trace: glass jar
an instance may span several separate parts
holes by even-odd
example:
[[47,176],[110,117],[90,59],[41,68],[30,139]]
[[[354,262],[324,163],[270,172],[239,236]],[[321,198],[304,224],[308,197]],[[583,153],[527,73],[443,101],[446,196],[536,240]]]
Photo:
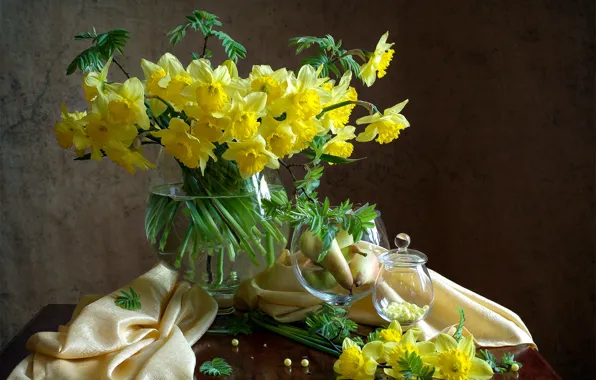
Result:
[[382,267],[375,283],[373,294],[373,303],[379,315],[388,322],[396,320],[403,326],[407,327],[423,320],[428,316],[432,308],[434,300],[434,291],[432,281],[426,266],[427,256],[420,251],[409,249],[410,239],[408,235],[401,233],[395,239],[396,249],[388,251],[379,257]]

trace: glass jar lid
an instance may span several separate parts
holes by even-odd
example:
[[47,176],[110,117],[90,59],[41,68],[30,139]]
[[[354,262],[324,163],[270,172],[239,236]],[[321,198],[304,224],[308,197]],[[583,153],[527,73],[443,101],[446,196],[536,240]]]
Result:
[[427,256],[422,252],[408,248],[411,241],[410,237],[404,233],[399,233],[394,240],[397,249],[389,250],[379,257],[379,260],[385,265],[389,267],[405,267],[425,264],[428,260]]

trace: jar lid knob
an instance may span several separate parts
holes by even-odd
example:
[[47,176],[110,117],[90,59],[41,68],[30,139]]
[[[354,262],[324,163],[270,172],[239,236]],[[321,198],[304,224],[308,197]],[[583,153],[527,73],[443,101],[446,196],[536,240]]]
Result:
[[409,236],[408,235],[404,233],[400,233],[395,237],[394,242],[398,249],[398,251],[406,251],[409,245],[411,240]]

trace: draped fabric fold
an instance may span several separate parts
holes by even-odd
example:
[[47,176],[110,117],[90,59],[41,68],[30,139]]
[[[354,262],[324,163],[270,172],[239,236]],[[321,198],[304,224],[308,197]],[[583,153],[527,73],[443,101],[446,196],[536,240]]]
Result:
[[[488,347],[509,346],[523,344],[534,344],[531,334],[519,316],[502,306],[475,293],[447,279],[436,272],[429,270],[434,287],[435,299],[433,308],[427,319],[417,325],[423,332],[420,339],[425,340],[433,338],[440,332],[450,330],[459,320],[458,305],[464,310],[466,317],[466,327],[468,332],[474,335],[477,345]],[[277,320],[284,323],[298,321],[304,319],[308,312],[316,310],[322,301],[304,289],[294,274],[287,251],[283,255],[271,268],[252,279],[243,283],[236,295],[235,304],[238,309],[259,308]],[[358,323],[376,326],[388,324],[375,312],[371,295],[355,302],[349,311],[349,317]]]
[[160,264],[122,289],[131,287],[140,295],[141,309],[134,311],[123,309],[115,305],[114,300],[118,291],[102,297],[94,296],[84,297],[74,311],[71,321],[65,326],[60,326],[59,332],[43,332],[33,335],[27,343],[27,349],[33,353],[20,363],[9,376],[9,380],[24,379],[156,379],[160,378],[183,379],[193,379],[196,359],[191,347],[208,329],[217,314],[217,304],[211,296],[198,286],[191,286],[186,282],[176,283],[177,273]]

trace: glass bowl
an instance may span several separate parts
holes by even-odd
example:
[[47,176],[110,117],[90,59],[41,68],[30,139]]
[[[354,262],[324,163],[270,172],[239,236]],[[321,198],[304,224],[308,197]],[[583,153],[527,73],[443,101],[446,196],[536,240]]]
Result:
[[[321,249],[320,239],[314,237],[306,225],[298,226],[294,231],[291,246],[291,259],[294,270],[299,281],[310,293],[331,305],[337,306],[348,307],[355,301],[372,293],[377,276],[381,267],[378,257],[389,248],[387,236],[379,211],[374,221],[375,227],[366,229],[359,243],[354,243],[350,235],[343,231],[338,234],[333,245],[321,263],[316,261]],[[305,250],[306,254],[301,251]]]
[[398,249],[391,250],[384,253],[378,258],[382,267],[376,280],[373,292],[373,301],[375,309],[382,318],[389,322],[396,320],[404,327],[413,325],[425,319],[431,311],[434,301],[434,291],[432,281],[426,266],[427,256],[421,252],[408,248],[410,240],[407,234],[399,234],[395,240]]

